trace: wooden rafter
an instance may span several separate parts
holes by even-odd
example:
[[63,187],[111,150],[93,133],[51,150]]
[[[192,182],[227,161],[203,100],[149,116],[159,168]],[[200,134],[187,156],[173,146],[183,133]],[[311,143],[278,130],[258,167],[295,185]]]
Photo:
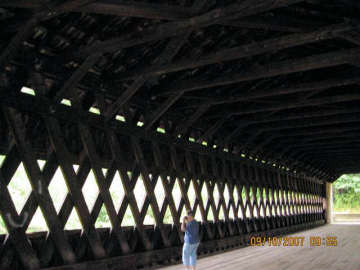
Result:
[[345,24],[337,24],[324,27],[309,33],[293,34],[277,38],[270,39],[241,46],[223,50],[217,52],[200,58],[195,61],[193,60],[184,60],[173,63],[167,65],[146,67],[134,71],[131,73],[125,74],[119,79],[124,80],[134,79],[140,75],[162,75],[168,73],[175,72],[188,69],[192,69],[221,62],[231,61],[264,53],[312,43],[334,38],[341,33],[352,28],[352,26]]

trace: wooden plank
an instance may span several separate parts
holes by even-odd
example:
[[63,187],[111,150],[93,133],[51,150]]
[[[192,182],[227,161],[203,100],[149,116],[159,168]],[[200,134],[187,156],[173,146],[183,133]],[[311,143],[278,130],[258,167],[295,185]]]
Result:
[[262,18],[256,19],[252,19],[247,19],[232,21],[228,21],[221,23],[222,25],[242,28],[249,29],[257,29],[269,31],[289,32],[293,33],[306,32],[306,30],[310,30],[302,26],[294,25],[293,26],[291,22],[287,24],[285,24],[281,21],[277,19]]
[[195,61],[186,59],[170,64],[145,67],[123,75],[119,80],[126,80],[133,79],[141,75],[146,75],[159,76],[168,73],[175,72],[187,69],[192,69],[207,65],[234,60],[270,52],[321,41],[337,37],[338,34],[351,28],[351,26],[344,24],[337,24],[324,27],[312,32],[301,34],[293,34],[282,37],[269,39],[259,42],[252,43],[241,46],[223,50],[201,57]]
[[[98,1],[85,1],[90,2],[74,8],[73,11],[76,12],[96,14],[101,14],[131,17],[135,17],[159,20],[177,20],[191,17],[195,14],[191,8],[182,7],[177,5],[169,5],[153,3],[124,1],[120,2],[113,0],[102,0]],[[42,8],[43,4],[41,1],[31,1],[15,0],[13,1],[5,0],[0,3],[0,7],[14,7],[34,9]],[[64,7],[58,10],[64,12],[68,10]]]
[[[39,185],[45,186],[45,182],[31,146],[21,131],[24,130],[21,119],[17,118],[15,109],[10,109],[4,108],[4,113],[11,129],[12,134],[16,142],[17,147],[30,181],[33,190],[39,190]],[[67,238],[62,229],[61,225],[51,198],[48,189],[42,189],[42,194],[35,193],[38,202],[48,226],[53,235],[56,246],[63,260],[66,264],[70,264],[76,262],[76,258],[73,250],[68,242]]]
[[169,5],[153,3],[130,2],[120,2],[113,0],[103,0],[101,1],[97,1],[88,5],[78,8],[75,10],[84,13],[88,13],[103,14],[121,16],[131,17],[135,17],[159,20],[178,20],[188,18],[196,15],[192,8],[184,7],[176,5]]

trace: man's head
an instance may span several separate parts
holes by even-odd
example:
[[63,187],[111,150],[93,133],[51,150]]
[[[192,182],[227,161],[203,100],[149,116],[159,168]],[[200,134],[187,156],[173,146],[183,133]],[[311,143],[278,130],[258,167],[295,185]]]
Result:
[[188,221],[192,221],[194,219],[194,215],[193,211],[189,210],[188,212],[187,210],[187,219]]

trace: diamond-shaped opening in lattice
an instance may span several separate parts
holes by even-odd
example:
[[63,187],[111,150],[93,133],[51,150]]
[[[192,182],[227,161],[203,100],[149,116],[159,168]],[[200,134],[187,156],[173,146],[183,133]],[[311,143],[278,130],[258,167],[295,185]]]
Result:
[[210,207],[208,212],[207,215],[207,221],[214,221],[214,214],[212,208]]
[[256,196],[257,204],[260,205],[261,199],[261,195],[260,188],[257,188],[256,191]]
[[239,189],[235,186],[233,190],[233,194],[234,202],[235,206],[237,206],[239,201],[238,190]]
[[241,193],[242,200],[244,204],[245,205],[247,201],[246,190],[245,186],[244,188],[243,186]]
[[269,191],[269,202],[272,203],[273,201],[273,194],[271,189],[269,189],[268,193]]
[[165,199],[165,191],[162,183],[162,179],[159,177],[158,176],[157,182],[154,189],[156,200],[160,209],[161,209],[162,206]]
[[276,216],[276,206],[273,206],[272,209],[272,215],[275,216]]
[[241,207],[239,207],[238,210],[238,218],[243,219],[244,217],[244,215]]
[[151,205],[150,205],[147,210],[144,220],[143,224],[146,225],[152,225],[156,223],[155,221],[155,217]]
[[225,217],[222,205],[219,210],[219,217],[218,215],[219,220],[225,220]]
[[178,179],[180,178],[177,178],[175,182],[174,186],[172,190],[172,196],[175,203],[176,209],[179,210],[179,206],[181,201],[182,196],[181,193],[180,186],[178,181],[182,181]]
[[294,214],[293,209],[293,207],[288,206],[288,214],[293,215]]
[[260,209],[260,215],[261,217],[265,217],[266,216],[265,211],[263,206],[261,206]]
[[5,223],[1,215],[0,216],[0,235],[3,234],[8,234],[7,227],[6,229]]
[[253,213],[255,218],[258,218],[259,216],[258,209],[255,207],[254,206]]
[[226,206],[228,206],[230,202],[230,193],[227,182],[225,185],[224,192],[224,198]]
[[195,219],[198,221],[203,221],[199,207],[197,207],[195,214]]
[[254,203],[253,190],[253,187],[250,187],[249,190],[249,202],[253,207]]
[[49,192],[55,208],[57,212],[58,214],[60,210],[68,193],[68,191],[66,183],[60,168],[58,168],[55,173],[48,187]]
[[266,216],[270,216],[271,211],[270,210],[270,206],[268,205],[267,204],[265,214]]
[[174,224],[174,221],[169,207],[168,205],[164,215],[163,222],[165,224]]
[[71,213],[68,219],[64,228],[66,230],[71,230],[82,229],[82,226],[77,212],[75,208],[73,208]]
[[0,167],[1,167],[6,157],[7,156],[1,155],[0,156]]
[[205,208],[208,201],[209,197],[208,196],[208,191],[206,187],[206,184],[204,183],[201,189],[201,194],[202,200],[204,204],[204,206]]
[[73,168],[77,175],[78,171],[78,170],[80,166],[76,164],[75,165],[74,163]]
[[[26,231],[26,233],[41,232],[48,232],[49,230],[46,222],[42,211],[41,211],[40,207],[38,207],[34,215],[31,219],[31,221]],[[26,216],[26,214],[28,213],[25,213],[24,218],[31,218]],[[25,221],[24,219],[23,222]]]
[[216,206],[217,207],[218,207],[220,199],[220,194],[218,189],[218,185],[216,183],[214,189],[213,193],[214,201],[214,202]]
[[180,216],[180,220],[181,222],[186,215],[187,217],[187,211],[185,207],[186,206],[183,206],[181,212]]
[[235,220],[235,211],[232,205],[229,210],[229,218],[233,220]]
[[273,199],[276,204],[278,203],[278,193],[275,189]]
[[88,175],[85,183],[82,189],[83,195],[85,199],[85,201],[90,212],[91,212],[95,202],[98,196],[99,192],[98,186],[96,182],[95,176],[93,171],[91,168],[89,175]]
[[100,211],[95,223],[95,228],[111,228],[111,224],[106,208],[104,204],[103,204]]
[[245,214],[246,212],[246,217],[249,218],[251,218],[250,208],[247,204],[246,210]]
[[136,181],[136,184],[134,188],[134,194],[139,210],[141,210],[144,204],[146,196],[147,196],[146,190],[145,188],[143,179],[141,175],[140,175]]
[[46,163],[46,161],[44,160],[37,160],[37,162],[39,166],[41,171],[42,171]]
[[113,201],[116,211],[117,213],[119,209],[124,198],[125,194],[121,179],[119,172],[116,172],[114,176],[113,180],[110,186],[109,191]]
[[124,215],[122,219],[121,224],[122,227],[127,226],[135,226],[136,224],[132,213],[129,205],[128,205]]
[[196,200],[196,194],[195,192],[193,180],[191,180],[189,188],[187,193],[188,197],[191,207],[192,208],[193,208]]
[[17,169],[8,186],[8,189],[11,196],[16,209],[19,215],[23,208],[32,190],[32,188],[24,167],[22,162]]

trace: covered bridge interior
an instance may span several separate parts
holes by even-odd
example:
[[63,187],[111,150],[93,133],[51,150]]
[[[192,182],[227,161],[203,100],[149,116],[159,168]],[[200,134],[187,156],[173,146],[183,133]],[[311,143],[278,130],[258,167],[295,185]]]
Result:
[[[4,157],[0,164],[0,214],[8,233],[0,235],[0,269],[137,269],[179,261],[183,236],[180,230],[180,221],[185,209],[195,211],[201,222],[201,239],[200,254],[209,254],[246,245],[250,235],[270,236],[287,233],[322,225],[326,222],[325,212],[326,186],[343,174],[359,172],[360,70],[360,39],[359,2],[355,0],[222,0],[162,0],[156,1],[72,0],[0,0],[0,155]],[[19,166],[23,166],[31,186],[31,191],[22,209],[18,211],[8,188]],[[61,206],[56,209],[48,188],[58,168],[64,177],[68,192]],[[82,189],[90,172],[94,174],[99,191],[92,208],[88,206]],[[37,209],[41,210],[49,232],[27,233],[27,229]],[[125,194],[120,203],[116,205],[109,190],[117,173],[121,176],[119,183]],[[66,230],[65,225],[74,208],[81,223],[82,230]],[[98,229],[95,224],[101,208],[105,207],[111,226]],[[140,180],[145,192],[140,206],[134,190]],[[136,226],[122,226],[122,221],[128,208]],[[145,224],[144,219],[150,208],[153,213],[154,225]],[[165,198],[159,203],[156,185],[162,186]],[[174,185],[179,187],[180,197],[174,197]],[[173,222],[163,222],[168,210]]]

